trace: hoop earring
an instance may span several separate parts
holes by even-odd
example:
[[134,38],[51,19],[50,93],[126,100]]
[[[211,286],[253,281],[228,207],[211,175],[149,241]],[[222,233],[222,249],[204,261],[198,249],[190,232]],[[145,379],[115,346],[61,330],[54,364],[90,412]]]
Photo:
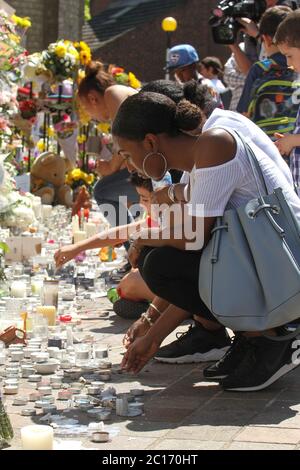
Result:
[[[145,156],[143,163],[143,171],[146,176],[150,179],[162,179],[165,175],[167,171],[168,166],[167,161],[165,157],[162,153],[158,152],[151,152]],[[149,158],[155,155],[156,155],[157,155],[163,158],[165,167],[162,175],[159,177],[154,178],[150,175],[148,173],[145,167],[148,158]]]

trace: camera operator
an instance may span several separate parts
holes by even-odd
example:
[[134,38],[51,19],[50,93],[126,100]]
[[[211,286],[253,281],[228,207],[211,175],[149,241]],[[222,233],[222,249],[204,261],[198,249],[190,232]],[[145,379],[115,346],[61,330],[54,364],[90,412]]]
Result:
[[[249,71],[253,63],[260,59],[261,47],[261,43],[259,37],[259,32],[258,25],[254,21],[247,18],[237,19],[242,25],[243,27],[241,31],[244,31],[245,35],[245,51],[243,52],[238,43],[233,44],[228,46],[234,55],[235,60],[238,68],[240,72],[246,75]],[[267,8],[279,5],[284,5],[289,7],[295,10],[300,7],[300,0],[266,0]]]

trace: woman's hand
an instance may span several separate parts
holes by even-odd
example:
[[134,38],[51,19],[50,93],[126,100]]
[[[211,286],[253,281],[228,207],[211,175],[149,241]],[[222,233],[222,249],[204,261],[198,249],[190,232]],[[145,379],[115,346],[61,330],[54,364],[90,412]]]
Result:
[[151,204],[159,204],[157,205],[165,204],[169,205],[173,204],[169,197],[168,193],[169,187],[164,187],[164,188],[156,190],[151,193]]
[[137,338],[133,344],[129,348],[125,354],[124,358],[122,362],[121,367],[128,372],[137,373],[143,368],[156,353],[160,346],[160,345],[156,343],[150,338],[147,335],[140,338]]
[[295,139],[295,135],[291,134],[281,135],[283,134],[275,133],[275,137],[279,139],[275,143],[276,146],[281,154],[281,155],[285,155],[288,156],[296,145],[294,139]]
[[238,18],[237,20],[243,27],[241,30],[243,31],[251,37],[256,38],[258,37],[259,31],[257,24],[252,20],[248,18]]
[[123,344],[126,349],[128,349],[136,339],[145,335],[146,335],[150,328],[150,324],[147,323],[142,320],[143,319],[139,319],[133,323],[126,333],[123,339]]
[[55,261],[56,265],[57,268],[61,268],[62,266],[76,257],[79,253],[79,252],[75,245],[71,245],[69,246],[63,247],[56,252],[54,256]]
[[128,258],[133,268],[137,268],[138,266],[138,262],[142,249],[142,247],[138,246],[136,241],[132,243],[129,250],[128,251]]

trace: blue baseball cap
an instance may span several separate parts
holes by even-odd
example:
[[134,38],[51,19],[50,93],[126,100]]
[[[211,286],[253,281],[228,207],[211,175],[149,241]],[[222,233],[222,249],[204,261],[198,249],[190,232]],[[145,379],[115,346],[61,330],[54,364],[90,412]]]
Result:
[[169,51],[168,58],[168,62],[167,69],[170,70],[179,68],[187,66],[197,62],[200,60],[197,52],[195,48],[188,44],[179,45],[172,47]]

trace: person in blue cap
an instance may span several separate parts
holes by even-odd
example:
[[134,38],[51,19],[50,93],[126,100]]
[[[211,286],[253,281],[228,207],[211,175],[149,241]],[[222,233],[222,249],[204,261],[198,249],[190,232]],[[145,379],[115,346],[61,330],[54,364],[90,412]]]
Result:
[[198,71],[198,65],[200,61],[199,55],[196,50],[192,45],[186,44],[182,44],[172,47],[169,51],[167,68],[170,72],[174,72],[175,77],[180,83],[185,83],[193,79],[206,85],[212,87],[212,83],[209,79],[205,79]]

